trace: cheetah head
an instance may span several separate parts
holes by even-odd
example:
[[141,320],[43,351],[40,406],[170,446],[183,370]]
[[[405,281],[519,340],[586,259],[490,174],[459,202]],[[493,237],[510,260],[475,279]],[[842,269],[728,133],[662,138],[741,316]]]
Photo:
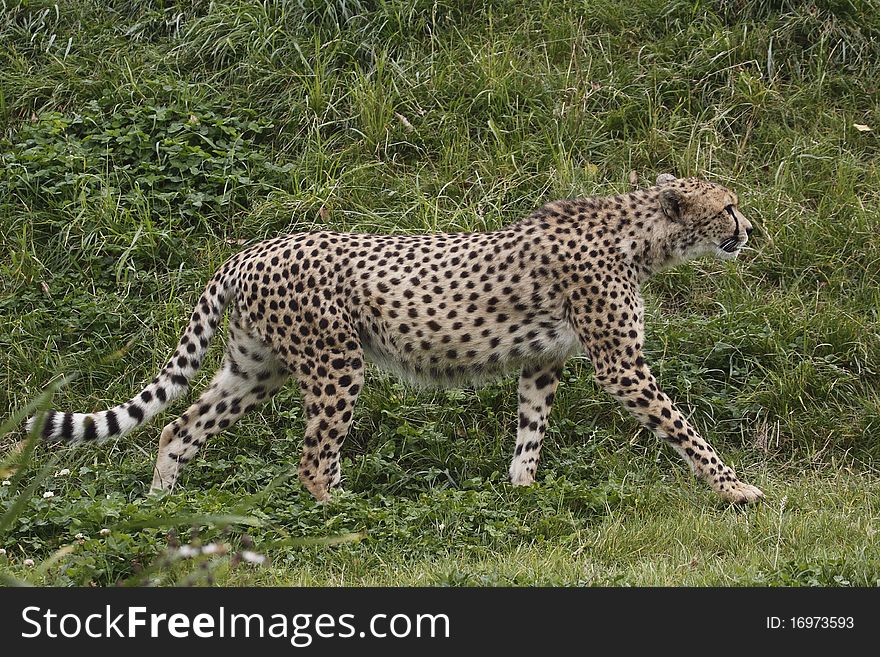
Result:
[[738,197],[734,192],[722,186],[697,178],[678,179],[669,174],[661,174],[657,179],[658,200],[660,208],[665,218],[670,224],[668,232],[678,256],[683,259],[706,255],[714,255],[723,259],[731,259],[736,257],[748,240],[753,230],[752,224],[743,215],[738,208]]

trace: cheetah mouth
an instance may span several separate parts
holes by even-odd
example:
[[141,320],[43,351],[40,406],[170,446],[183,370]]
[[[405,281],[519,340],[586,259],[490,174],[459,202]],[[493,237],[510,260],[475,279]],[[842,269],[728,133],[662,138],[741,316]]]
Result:
[[723,257],[734,257],[739,254],[740,249],[744,246],[747,239],[741,241],[741,237],[739,220],[734,210],[732,205],[728,205],[724,209],[727,213],[735,222],[735,229],[733,235],[722,241],[716,245]]
[[738,236],[732,236],[717,245],[720,250],[728,254],[737,254],[744,244],[740,242]]

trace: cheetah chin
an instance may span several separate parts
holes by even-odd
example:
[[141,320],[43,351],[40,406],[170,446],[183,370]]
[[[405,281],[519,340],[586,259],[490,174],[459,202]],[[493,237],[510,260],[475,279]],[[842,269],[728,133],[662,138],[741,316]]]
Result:
[[292,377],[299,385],[306,422],[299,476],[306,489],[320,501],[330,500],[330,489],[341,481],[340,449],[352,423],[355,402],[364,384],[365,358],[410,380],[441,385],[463,385],[519,371],[516,445],[509,472],[512,484],[527,485],[534,481],[553,400],[567,358],[582,351],[592,361],[598,383],[645,427],[676,449],[699,477],[730,502],[752,502],[763,496],[760,490],[741,482],[662,391],[644,359],[644,308],[639,288],[651,275],[676,263],[701,255],[735,258],[751,236],[752,226],[740,211],[735,192],[706,180],[661,175],[653,187],[615,196],[550,201],[519,222],[492,232],[407,235],[383,235],[321,231],[293,234],[259,242],[228,259],[208,283],[173,354],[155,378],[132,399],[94,414],[47,411],[26,425],[49,440],[96,441],[125,434],[148,421],[187,390],[229,308],[225,359],[208,387],[186,411],[161,431],[152,489],[173,489],[183,465],[192,460],[205,442],[266,401]]

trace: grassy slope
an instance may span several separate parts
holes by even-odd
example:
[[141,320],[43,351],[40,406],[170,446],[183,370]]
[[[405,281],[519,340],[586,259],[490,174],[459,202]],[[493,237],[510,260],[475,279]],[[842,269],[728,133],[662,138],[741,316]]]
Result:
[[[748,510],[728,508],[688,474],[681,462],[597,389],[582,358],[571,361],[555,407],[538,485],[516,491],[503,484],[516,421],[514,382],[465,391],[415,391],[373,371],[345,451],[345,491],[329,506],[318,506],[286,475],[298,459],[302,422],[293,387],[205,447],[173,497],[145,498],[161,418],[124,440],[58,452],[39,446],[22,482],[34,482],[33,498],[0,534],[9,573],[29,581],[57,584],[111,583],[136,576],[165,550],[167,526],[200,528],[194,542],[221,540],[236,550],[251,543],[272,559],[268,568],[234,567],[229,557],[205,557],[150,573],[156,582],[356,584],[875,584],[880,578],[878,463],[880,455],[880,198],[877,159],[880,16],[876,2],[728,3],[654,1],[577,3],[493,2],[476,14],[455,0],[251,3],[153,3],[130,1],[33,3],[0,16],[0,248],[0,399],[0,421],[35,395],[59,372],[80,374],[54,396],[56,407],[86,412],[126,399],[167,359],[206,277],[246,240],[322,225],[360,231],[477,230],[498,227],[553,197],[626,191],[630,170],[650,179],[659,171],[704,175],[736,188],[760,234],[755,249],[737,263],[697,262],[663,274],[647,286],[649,361],[666,389],[739,473],[769,494],[767,504]],[[247,514],[254,526],[194,516]],[[335,537],[336,545],[303,543],[302,537]],[[3,486],[0,503],[10,505],[16,486]],[[21,436],[0,438],[5,453]]]

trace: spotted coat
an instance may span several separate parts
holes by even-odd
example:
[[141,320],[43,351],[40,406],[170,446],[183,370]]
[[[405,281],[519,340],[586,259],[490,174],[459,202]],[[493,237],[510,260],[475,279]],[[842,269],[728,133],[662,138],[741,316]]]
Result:
[[493,232],[407,235],[384,235],[322,231],[294,234],[257,243],[227,260],[208,284],[171,359],[138,396],[107,411],[87,414],[46,412],[40,431],[48,439],[95,440],[126,433],[149,419],[186,391],[228,306],[231,310],[224,363],[196,402],[162,430],[152,488],[169,489],[175,485],[182,465],[193,459],[205,441],[269,398],[292,376],[300,386],[306,423],[299,478],[316,499],[328,500],[330,489],[340,481],[340,449],[351,425],[355,403],[363,385],[366,359],[413,381],[449,385],[478,382],[519,370],[517,439],[509,476],[514,485],[533,483],[553,400],[565,360],[584,351],[592,362],[598,382],[640,422],[678,451],[696,474],[727,500],[746,503],[763,496],[758,489],[742,482],[672,404],[651,373],[643,355],[644,334],[641,283],[658,270],[699,255],[736,256],[751,234],[751,223],[739,212],[737,195],[721,186],[693,178],[679,180],[664,174],[655,187],[611,197],[551,201],[520,222]]

